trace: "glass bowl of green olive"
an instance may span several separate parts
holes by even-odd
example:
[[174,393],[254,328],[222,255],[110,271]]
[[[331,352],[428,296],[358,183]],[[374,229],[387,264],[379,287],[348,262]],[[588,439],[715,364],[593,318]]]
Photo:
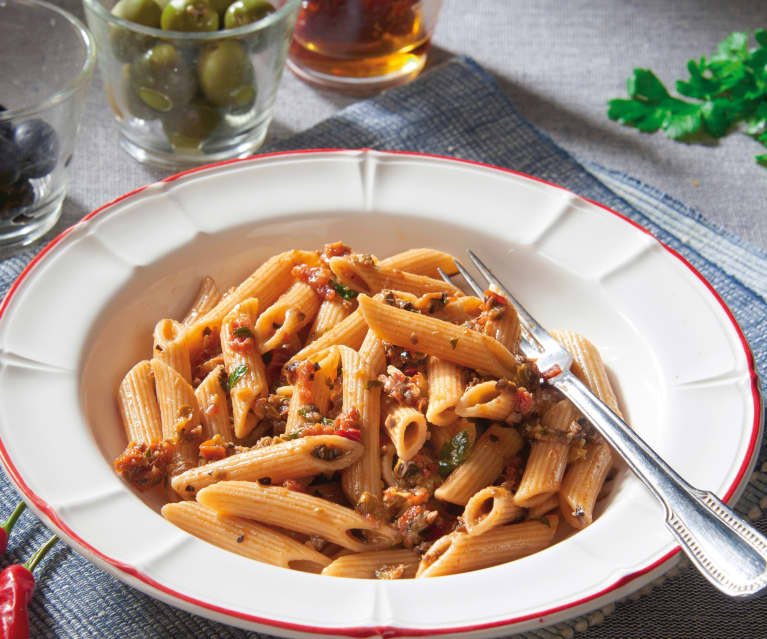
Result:
[[121,146],[140,162],[168,167],[192,166],[249,155],[262,144],[271,118],[276,95],[301,0],[84,0],[86,19],[97,43],[98,58],[108,100],[118,122]]

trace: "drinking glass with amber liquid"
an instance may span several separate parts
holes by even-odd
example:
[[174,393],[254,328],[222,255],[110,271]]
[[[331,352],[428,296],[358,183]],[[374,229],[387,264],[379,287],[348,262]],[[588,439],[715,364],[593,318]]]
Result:
[[288,63],[292,71],[302,79],[314,85],[356,93],[364,93],[404,83],[418,75],[424,65],[442,0],[302,0],[290,51]]

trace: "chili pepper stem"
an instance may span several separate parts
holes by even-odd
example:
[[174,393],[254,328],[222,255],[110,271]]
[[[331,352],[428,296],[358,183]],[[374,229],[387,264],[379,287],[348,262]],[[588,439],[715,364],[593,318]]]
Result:
[[53,535],[47,542],[36,551],[28,561],[23,564],[26,569],[32,572],[36,566],[56,543],[58,539],[57,535]]
[[12,514],[9,517],[0,527],[6,531],[6,533],[10,533],[11,530],[19,517],[26,508],[26,503],[22,500],[16,507]]

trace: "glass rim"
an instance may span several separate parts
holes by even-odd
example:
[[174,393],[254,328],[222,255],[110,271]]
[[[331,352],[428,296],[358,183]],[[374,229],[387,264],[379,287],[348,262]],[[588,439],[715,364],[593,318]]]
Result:
[[84,85],[93,73],[96,56],[94,37],[81,21],[75,16],[63,9],[43,0],[7,0],[3,4],[11,3],[21,5],[30,5],[39,7],[55,13],[66,20],[83,42],[85,46],[84,60],[77,74],[61,89],[32,104],[13,109],[8,109],[0,112],[0,121],[9,120],[38,113],[66,101]]
[[[167,30],[144,26],[115,16],[103,6],[101,0],[83,0],[85,7],[93,12],[106,22],[124,27],[132,31],[159,38],[196,42],[217,41],[225,38],[236,37],[256,33],[282,20],[292,12],[300,4],[301,0],[285,0],[283,4],[272,13],[254,22],[236,28],[206,32],[191,32]],[[226,36],[221,35],[225,30]]]

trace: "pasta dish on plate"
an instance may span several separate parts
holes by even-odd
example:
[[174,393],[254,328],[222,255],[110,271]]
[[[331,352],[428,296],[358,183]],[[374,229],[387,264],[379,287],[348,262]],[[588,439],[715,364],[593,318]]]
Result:
[[[481,300],[440,279],[438,268],[451,275],[457,272],[451,255],[432,249],[411,249],[381,260],[336,242],[318,251],[290,250],[270,258],[236,287],[222,294],[213,280],[204,277],[197,299],[182,320],[160,319],[154,329],[151,357],[134,365],[118,387],[118,403],[128,442],[114,467],[135,488],[164,494],[163,517],[187,532],[232,552],[274,565],[332,576],[387,579],[433,577],[475,570],[518,559],[546,548],[567,532],[588,526],[615,461],[608,445],[559,392],[545,385],[546,374],[519,353],[520,324],[515,311],[502,294],[490,288]],[[620,410],[597,348],[580,335],[563,330],[551,333],[574,356],[573,372],[615,412]]]

